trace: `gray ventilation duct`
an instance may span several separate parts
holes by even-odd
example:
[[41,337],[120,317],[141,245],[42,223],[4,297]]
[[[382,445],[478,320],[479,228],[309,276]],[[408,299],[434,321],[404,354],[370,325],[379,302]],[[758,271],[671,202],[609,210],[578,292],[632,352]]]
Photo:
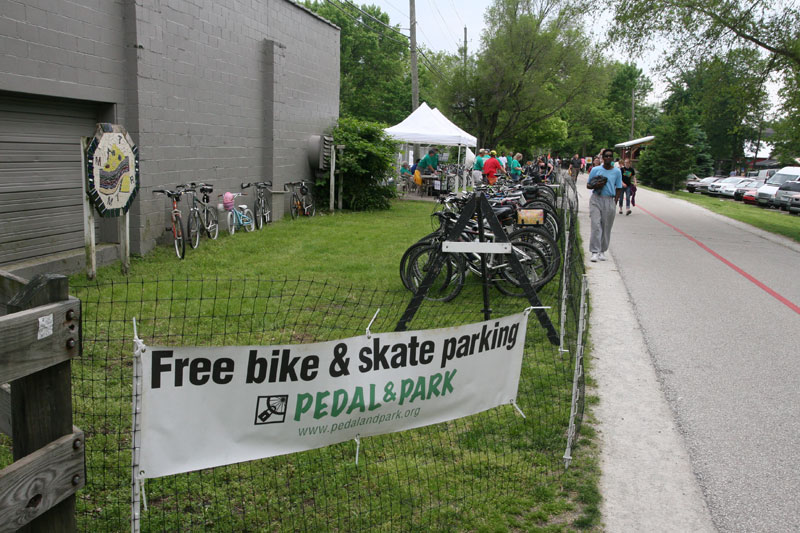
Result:
[[331,160],[331,150],[333,146],[333,137],[329,135],[312,135],[308,141],[307,151],[309,163],[313,170],[319,172],[330,170]]

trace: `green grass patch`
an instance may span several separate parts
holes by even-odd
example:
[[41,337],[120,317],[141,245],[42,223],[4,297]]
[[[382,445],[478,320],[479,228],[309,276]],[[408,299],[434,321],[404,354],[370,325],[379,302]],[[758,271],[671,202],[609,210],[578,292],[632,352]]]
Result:
[[728,199],[723,199],[697,193],[691,193],[684,191],[680,191],[673,193],[664,193],[670,196],[688,201],[722,215],[746,223],[763,230],[790,238],[796,242],[800,242],[800,217],[774,209],[759,207]]
[[[70,278],[72,292],[83,300],[83,356],[73,362],[75,424],[86,431],[87,487],[78,494],[78,527],[88,531],[129,531],[132,349],[132,317],[137,317],[140,337],[150,344],[211,346],[313,342],[362,334],[377,308],[382,309],[371,329],[376,332],[393,330],[412,295],[402,287],[397,266],[406,248],[431,230],[432,203],[397,200],[389,212],[346,213],[280,221],[252,233],[221,234],[217,241],[203,240],[197,250],[188,249],[184,260],[177,259],[170,244],[160,246],[145,258],[133,258],[129,277],[121,276],[118,264],[101,268],[94,283],[79,274]],[[142,516],[142,531],[330,531],[334,530],[489,531],[559,531],[592,530],[599,528],[597,454],[591,437],[578,438],[570,468],[564,473],[561,457],[564,452],[572,386],[572,358],[548,343],[543,330],[531,314],[517,401],[526,418],[507,405],[473,416],[413,430],[367,438],[361,441],[360,462],[355,466],[355,444],[347,442],[316,450],[150,480],[146,484],[148,509]],[[410,326],[413,330],[482,321],[482,288],[473,275],[460,295],[450,303],[425,302]],[[558,276],[538,293],[553,323],[559,324]],[[494,317],[521,311],[526,303],[491,290]],[[577,315],[567,310],[567,329],[573,339]],[[7,453],[9,442],[0,440],[0,452]]]

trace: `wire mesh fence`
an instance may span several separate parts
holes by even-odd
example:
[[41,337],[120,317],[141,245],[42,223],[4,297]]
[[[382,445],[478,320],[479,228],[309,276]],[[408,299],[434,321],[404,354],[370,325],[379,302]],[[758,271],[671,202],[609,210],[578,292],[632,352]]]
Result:
[[[525,419],[510,405],[440,424],[362,439],[357,465],[355,443],[347,442],[309,451],[148,480],[140,523],[142,531],[195,531],[459,530],[469,514],[483,512],[507,495],[529,491],[562,475],[571,422],[578,430],[583,412],[583,378],[575,370],[583,337],[580,299],[584,265],[577,230],[577,195],[573,184],[567,179],[560,186],[559,207],[565,223],[560,242],[565,261],[558,277],[538,292],[552,322],[559,330],[562,346],[552,345],[538,321],[530,317],[517,400]],[[133,317],[137,320],[139,337],[148,345],[175,346],[275,345],[317,342],[362,335],[379,308],[371,332],[393,331],[411,299],[411,293],[298,279],[156,279],[74,285],[71,292],[82,301],[83,357],[73,362],[75,424],[86,432],[87,487],[78,496],[78,525],[84,531],[123,531],[131,528],[131,500]],[[483,321],[480,288],[476,283],[451,303],[425,301],[407,329],[429,329]],[[518,313],[528,305],[523,299],[492,295],[492,314],[497,317]],[[203,411],[197,411],[198,423],[202,424]],[[577,375],[577,395],[572,392]]]

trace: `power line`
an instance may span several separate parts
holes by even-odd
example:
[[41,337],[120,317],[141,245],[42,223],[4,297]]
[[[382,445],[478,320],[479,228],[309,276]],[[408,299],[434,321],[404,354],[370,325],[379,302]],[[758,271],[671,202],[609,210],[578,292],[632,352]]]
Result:
[[434,9],[443,23],[443,26],[448,34],[454,41],[456,44],[456,50],[461,46],[458,44],[458,39],[454,37],[450,31],[449,26],[436,5],[432,0],[428,0],[428,2]]
[[[368,25],[363,21],[349,12],[340,5],[331,0],[324,0],[329,4],[336,8],[355,22],[372,31],[379,34],[383,37],[408,47],[411,45],[406,41],[400,41],[384,33],[385,31]],[[446,77],[435,67],[430,59],[420,50],[417,51],[423,58],[423,63],[431,72],[439,77],[442,81],[446,81]],[[406,39],[409,37],[405,35],[368,14],[354,6],[359,11],[380,23],[387,28],[393,31]],[[345,2],[352,6],[352,4],[346,0],[343,1]]]

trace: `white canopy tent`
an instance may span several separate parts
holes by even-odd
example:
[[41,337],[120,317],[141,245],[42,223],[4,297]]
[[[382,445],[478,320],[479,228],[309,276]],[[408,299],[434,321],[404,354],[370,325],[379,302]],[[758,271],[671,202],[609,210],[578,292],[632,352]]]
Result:
[[412,144],[459,146],[459,164],[461,159],[461,146],[470,147],[477,147],[477,139],[454,124],[436,109],[431,109],[424,101],[420,106],[400,123],[384,130],[390,137]]
[[400,123],[384,130],[390,137],[413,144],[455,146],[477,146],[477,139],[459,128],[437,110],[430,108],[424,101],[420,106]]

